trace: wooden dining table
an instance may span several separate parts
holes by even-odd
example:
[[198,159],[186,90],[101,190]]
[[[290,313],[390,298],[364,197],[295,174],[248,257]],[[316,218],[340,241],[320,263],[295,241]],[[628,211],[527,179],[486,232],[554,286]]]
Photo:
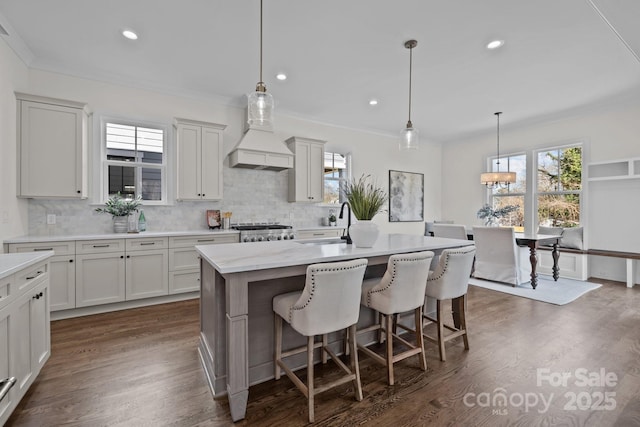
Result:
[[[518,246],[528,246],[530,255],[529,258],[531,266],[531,278],[530,282],[533,289],[536,289],[538,282],[537,266],[538,262],[537,255],[537,250],[540,245],[552,245],[552,257],[553,261],[552,274],[554,281],[557,281],[559,277],[559,252],[558,248],[561,237],[560,235],[552,235],[546,234],[515,232],[515,239]],[[467,228],[467,236],[468,240],[473,240],[473,229]],[[428,233],[433,235],[433,231]]]
[[559,277],[559,268],[558,264],[559,258],[559,252],[558,247],[561,236],[557,235],[535,234],[515,233],[516,243],[520,246],[525,246],[529,247],[531,268],[531,285],[533,289],[536,289],[538,283],[537,278],[537,249],[540,244],[552,244],[552,255],[553,261],[552,274],[554,281],[557,281]]

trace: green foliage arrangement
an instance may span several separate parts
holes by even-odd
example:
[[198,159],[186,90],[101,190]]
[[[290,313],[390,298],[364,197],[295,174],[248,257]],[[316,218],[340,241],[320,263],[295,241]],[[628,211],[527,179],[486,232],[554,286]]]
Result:
[[121,197],[120,192],[108,199],[106,203],[104,208],[96,208],[95,211],[97,212],[110,214],[115,217],[127,216],[133,212],[137,212],[138,208],[141,204],[141,196],[135,197],[137,198],[131,200],[127,200]]
[[348,202],[355,217],[359,220],[370,220],[378,213],[382,211],[382,207],[387,203],[388,199],[387,193],[381,188],[376,186],[375,182],[370,182],[371,176],[363,174],[359,179],[353,179],[345,185],[344,194]]
[[518,206],[514,205],[508,205],[494,209],[488,204],[485,204],[477,213],[477,217],[485,220],[485,225],[490,225],[496,223],[498,219],[499,219],[513,212],[518,210]]

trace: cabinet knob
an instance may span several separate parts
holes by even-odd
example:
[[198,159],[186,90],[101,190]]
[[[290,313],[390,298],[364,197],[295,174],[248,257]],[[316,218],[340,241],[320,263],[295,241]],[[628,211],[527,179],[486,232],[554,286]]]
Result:
[[40,292],[40,293],[33,296],[32,298],[35,299],[39,299],[43,296],[43,292]]
[[124,259],[124,256],[122,255],[119,257],[122,259]]
[[130,255],[128,255],[125,257],[129,259],[130,257]]
[[72,259],[70,259],[69,262],[72,263],[75,261]]
[[202,193],[202,197],[205,197],[205,195],[206,194]]

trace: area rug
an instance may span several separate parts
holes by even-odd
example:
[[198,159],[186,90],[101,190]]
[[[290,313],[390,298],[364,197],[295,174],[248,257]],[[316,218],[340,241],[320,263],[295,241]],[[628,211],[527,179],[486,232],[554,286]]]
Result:
[[538,286],[534,291],[529,282],[516,287],[506,284],[488,281],[471,277],[469,284],[480,287],[522,297],[540,301],[557,305],[565,305],[575,300],[590,291],[601,287],[600,284],[564,278],[559,278],[556,283],[551,276],[538,275]]

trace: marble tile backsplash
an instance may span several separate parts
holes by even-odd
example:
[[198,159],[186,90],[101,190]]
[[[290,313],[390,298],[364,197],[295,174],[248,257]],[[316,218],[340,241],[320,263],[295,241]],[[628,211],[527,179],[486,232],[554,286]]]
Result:
[[[169,231],[206,230],[206,210],[213,209],[232,212],[232,223],[243,222],[271,221],[292,225],[296,228],[320,226],[324,217],[328,217],[331,207],[302,203],[291,203],[287,202],[288,180],[288,173],[259,170],[224,168],[224,197],[222,201],[214,202],[184,202],[176,201],[172,206],[143,206],[148,231]],[[29,235],[37,235],[104,234],[113,232],[112,217],[107,214],[94,212],[97,206],[86,200],[30,199],[29,204]],[[47,214],[56,214],[56,225],[47,225]],[[337,215],[339,209],[333,208]]]

